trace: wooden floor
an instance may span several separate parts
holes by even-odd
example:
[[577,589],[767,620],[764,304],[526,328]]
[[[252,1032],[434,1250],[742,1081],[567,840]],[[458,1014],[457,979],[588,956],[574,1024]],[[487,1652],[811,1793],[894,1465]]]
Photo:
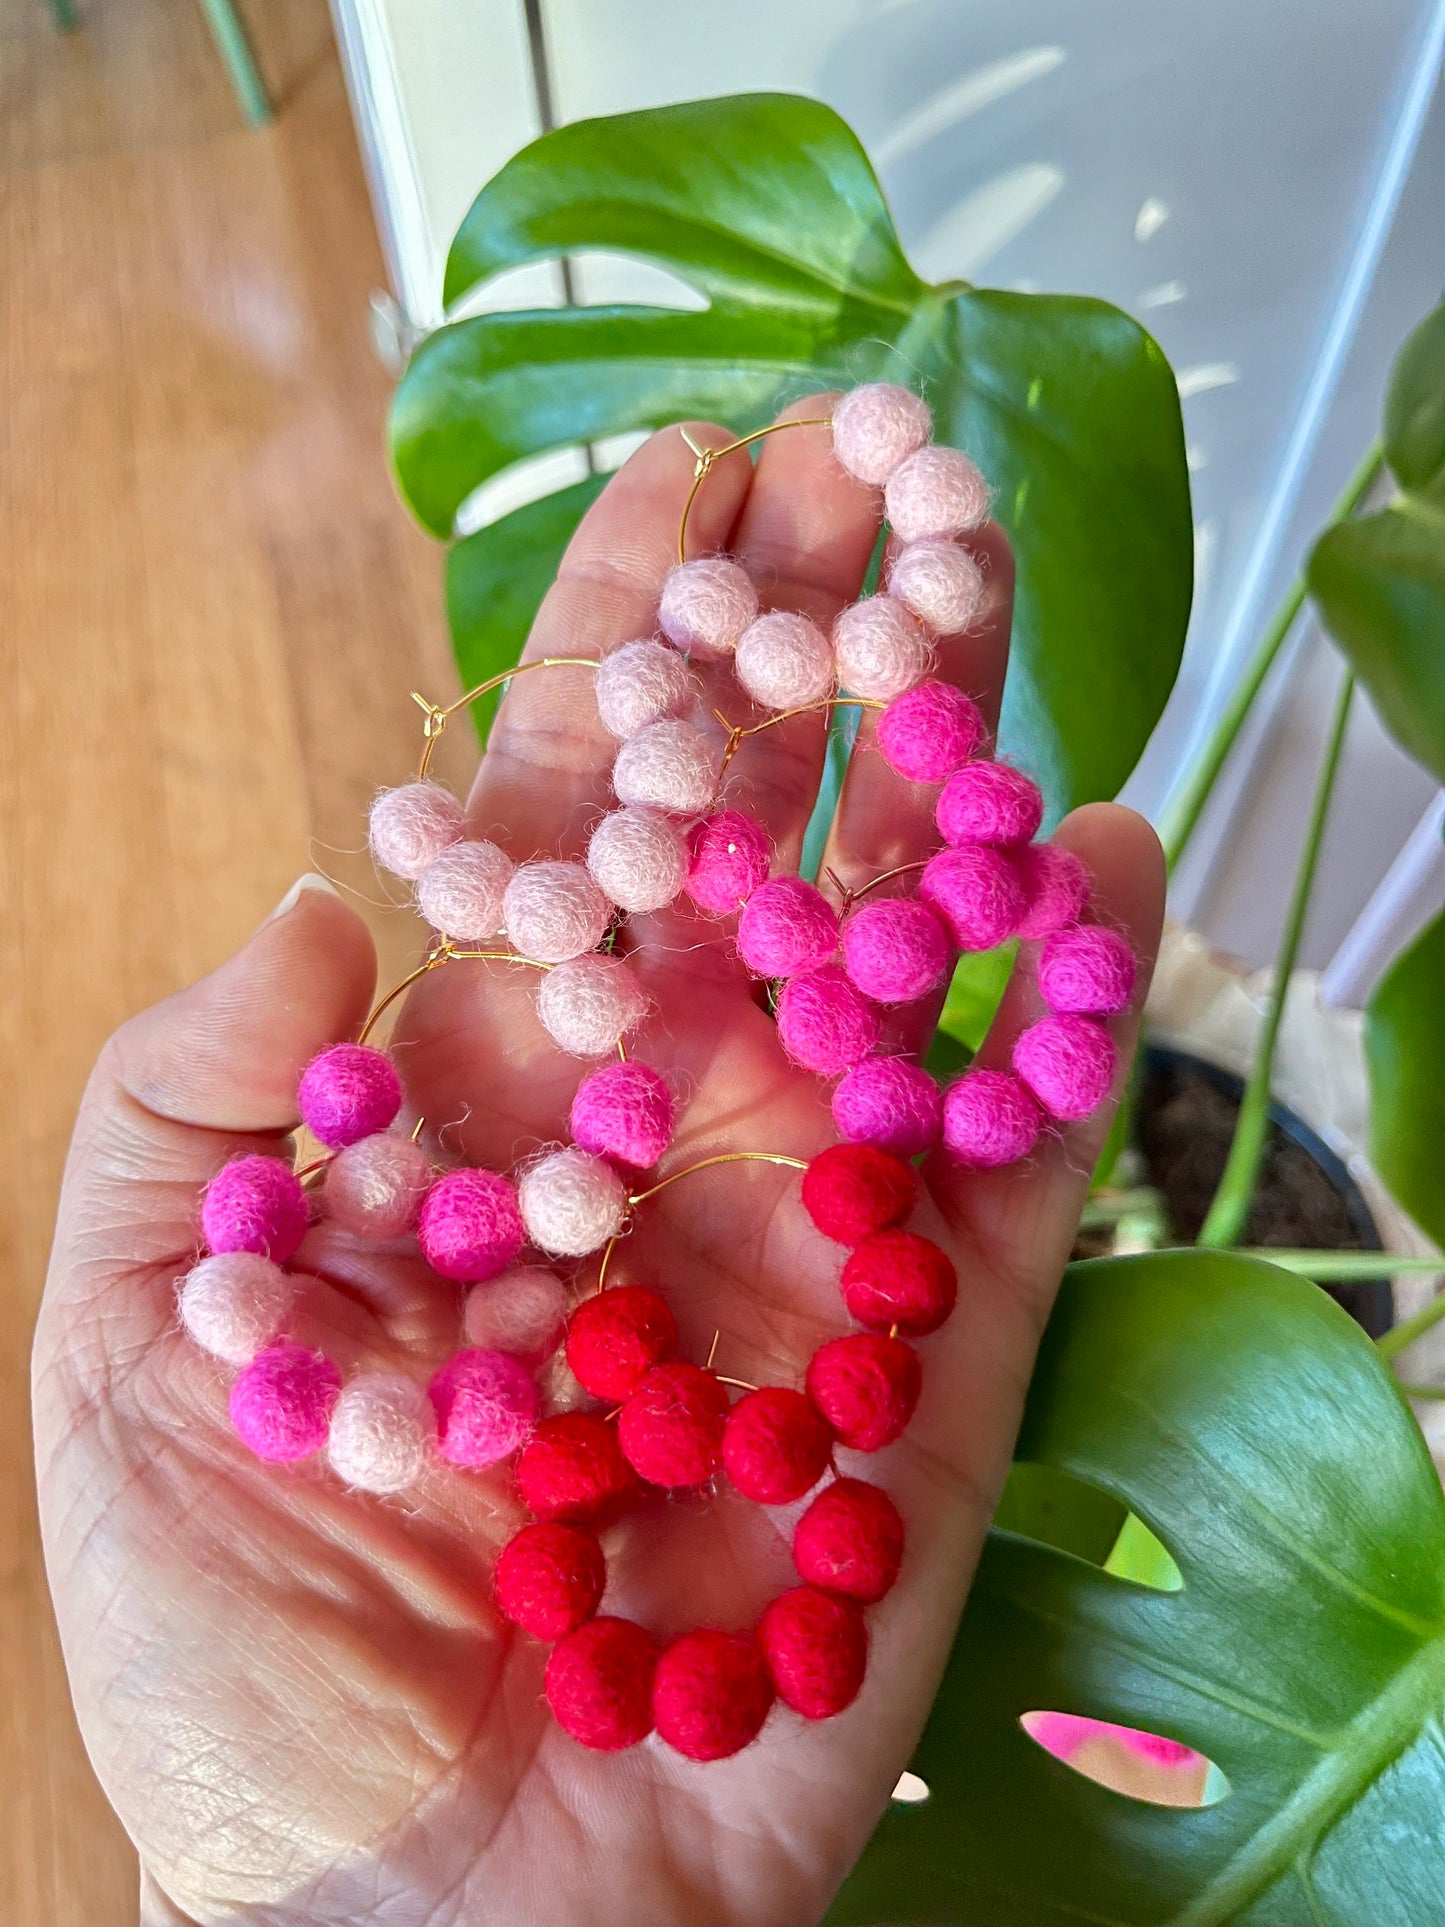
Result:
[[[0,1477],[0,1917],[27,1927],[129,1927],[136,1917],[134,1858],[91,1777],[74,1726],[47,1603],[34,1520],[26,1391],[29,1336],[47,1253],[57,1182],[76,1100],[96,1048],[118,1020],[216,963],[252,929],[304,868],[318,867],[372,895],[377,888],[359,854],[368,792],[403,772],[413,752],[416,714],[405,692],[452,685],[440,613],[438,556],[394,502],[381,443],[389,384],[368,346],[367,296],[384,278],[323,0],[247,4],[280,118],[271,130],[243,130],[196,0],[81,0],[82,31],[57,37],[43,0],[0,0],[0,783],[4,783],[0,1041],[7,1184],[0,1194]],[[394,911],[375,920],[392,963],[417,939],[410,919]]]

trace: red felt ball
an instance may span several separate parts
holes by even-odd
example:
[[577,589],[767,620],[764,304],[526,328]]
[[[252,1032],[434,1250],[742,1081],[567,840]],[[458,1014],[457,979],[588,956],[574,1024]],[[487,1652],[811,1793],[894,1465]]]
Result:
[[956,1270],[945,1252],[931,1241],[907,1231],[882,1231],[863,1241],[845,1262],[841,1282],[843,1297],[850,1313],[862,1325],[881,1331],[895,1325],[903,1332],[920,1335],[934,1331],[947,1319],[955,1304],[957,1292]]
[[619,1415],[617,1428],[620,1447],[627,1461],[642,1478],[655,1485],[670,1487],[696,1485],[710,1478],[718,1467],[729,1406],[728,1392],[714,1372],[686,1363],[670,1363],[654,1368],[625,1402]]
[[759,1649],[752,1639],[703,1627],[683,1635],[667,1646],[657,1663],[653,1689],[653,1712],[659,1736],[686,1758],[709,1762],[735,1754],[758,1735],[774,1699],[773,1685]]
[[550,1654],[545,1673],[546,1698],[559,1725],[581,1744],[598,1751],[619,1751],[640,1741],[652,1730],[652,1687],[658,1651],[646,1630],[627,1619],[606,1616],[593,1619],[561,1639]]
[[729,1412],[723,1439],[722,1454],[724,1467],[733,1485],[743,1496],[763,1505],[787,1504],[813,1489],[829,1463],[833,1442],[831,1430],[814,1405],[801,1392],[779,1387],[766,1387],[745,1395]]
[[811,1585],[867,1603],[877,1602],[889,1591],[898,1576],[904,1545],[904,1523],[891,1499],[876,1486],[854,1479],[835,1479],[809,1506],[795,1529],[793,1557],[800,1577]]
[[806,1380],[808,1393],[843,1445],[859,1451],[877,1451],[899,1438],[911,1418],[921,1390],[922,1372],[916,1352],[901,1340],[883,1333],[854,1333],[823,1344],[808,1365]]
[[851,1245],[876,1232],[900,1223],[914,1206],[918,1184],[913,1169],[901,1160],[868,1144],[842,1143],[830,1147],[811,1160],[802,1177],[802,1202],[820,1231],[840,1243]]
[[561,1524],[546,1522],[523,1527],[501,1551],[492,1580],[498,1609],[510,1621],[538,1639],[556,1641],[575,1629],[594,1615],[606,1583],[606,1563],[600,1546],[594,1536]]
[[593,1396],[615,1402],[627,1399],[652,1368],[671,1357],[677,1346],[677,1328],[668,1305],[655,1290],[641,1286],[623,1286],[605,1290],[583,1301],[573,1312],[567,1330],[566,1353],[569,1366],[580,1383]]
[[840,1713],[857,1697],[866,1671],[868,1638],[862,1610],[851,1600],[805,1584],[781,1595],[766,1608],[759,1625],[758,1640],[779,1698],[806,1719],[825,1719]]
[[616,1428],[594,1414],[569,1412],[542,1420],[518,1457],[516,1476],[522,1502],[540,1519],[565,1522],[602,1521],[618,1513],[636,1490],[634,1476],[619,1447]]

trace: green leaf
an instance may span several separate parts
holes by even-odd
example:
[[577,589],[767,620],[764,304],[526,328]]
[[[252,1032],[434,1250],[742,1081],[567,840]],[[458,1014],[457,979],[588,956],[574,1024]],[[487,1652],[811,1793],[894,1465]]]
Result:
[[[1106,1492],[1162,1541],[1183,1580],[1179,1591],[1154,1591],[1048,1545],[999,1530],[992,1534],[929,1725],[912,1766],[932,1790],[925,1805],[891,1808],[829,1917],[839,1926],[1204,1927],[1227,1921],[1262,1927],[1410,1927],[1439,1918],[1445,1871],[1445,1498],[1421,1436],[1389,1374],[1359,1329],[1319,1289],[1243,1255],[1197,1250],[1073,1266],[1043,1346],[1019,1444],[1020,1458]],[[1204,1752],[1228,1777],[1227,1796],[1206,1810],[1177,1811],[1134,1802],[1086,1780],[1030,1742],[1017,1722],[1036,1709],[1082,1714],[1168,1736]]]
[[953,973],[939,1022],[939,1031],[963,1046],[970,1057],[978,1051],[988,1031],[1003,995],[1017,955],[1018,945],[1014,940],[989,951],[961,955]]
[[1411,492],[1445,498],[1445,304],[1426,317],[1406,340],[1393,367],[1384,412],[1384,446],[1389,465],[1403,488]]
[[1445,916],[1442,912],[1394,963],[1369,1000],[1365,1024],[1365,1047],[1371,1094],[1370,1156],[1376,1169],[1395,1198],[1438,1245],[1445,1246],[1445,1045]]

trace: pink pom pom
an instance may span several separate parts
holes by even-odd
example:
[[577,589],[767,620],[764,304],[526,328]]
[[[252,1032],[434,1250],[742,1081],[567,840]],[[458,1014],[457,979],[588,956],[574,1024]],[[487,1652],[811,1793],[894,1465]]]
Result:
[[522,1217],[533,1244],[550,1255],[577,1258],[596,1251],[620,1230],[626,1209],[626,1190],[617,1174],[603,1159],[579,1149],[568,1148],[545,1155],[521,1176],[518,1191]]
[[911,612],[888,596],[873,596],[846,607],[835,620],[832,636],[838,678],[845,689],[857,696],[889,702],[917,684],[927,673],[932,655],[927,635]]
[[496,936],[503,927],[503,897],[516,866],[496,844],[481,839],[460,841],[434,858],[417,880],[416,893],[419,910],[429,924],[443,934],[466,944],[481,943]]
[[645,1286],[620,1286],[598,1291],[578,1305],[567,1326],[566,1361],[580,1384],[595,1397],[614,1402],[627,1399],[653,1368],[674,1356],[679,1338],[671,1310],[658,1293]]
[[420,1146],[409,1139],[393,1133],[380,1133],[342,1149],[327,1168],[323,1195],[328,1216],[341,1228],[356,1235],[377,1239],[396,1239],[414,1226],[431,1179],[430,1161]]
[[1024,898],[1017,871],[1007,856],[984,845],[945,849],[929,861],[920,876],[919,893],[944,919],[959,950],[973,952],[994,948],[1014,934],[1024,913]]
[[252,1252],[234,1251],[201,1258],[181,1284],[178,1313],[189,1336],[207,1352],[231,1365],[246,1365],[277,1336],[293,1302],[293,1285],[288,1275],[268,1259]]
[[437,1433],[434,1413],[424,1389],[408,1377],[390,1374],[360,1374],[344,1386],[331,1413],[327,1450],[329,1462],[336,1475],[353,1488],[381,1495],[396,1494],[416,1484],[425,1470],[428,1451]]
[[581,863],[544,860],[522,864],[514,873],[504,893],[503,908],[507,933],[518,953],[543,963],[561,963],[595,950],[611,920],[611,905]]
[[685,721],[663,721],[644,727],[622,744],[613,767],[613,788],[619,802],[628,806],[648,806],[689,817],[705,812],[713,802],[719,779],[719,756],[701,730]]
[[457,1352],[432,1378],[428,1391],[437,1418],[439,1454],[450,1463],[474,1469],[489,1467],[519,1450],[535,1427],[539,1411],[539,1394],[533,1377],[518,1359],[501,1352],[478,1348]]
[[687,869],[687,843],[675,821],[653,809],[629,808],[611,812],[598,823],[588,844],[587,865],[592,877],[608,899],[626,913],[647,913],[667,906],[680,894]]
[[202,1232],[212,1253],[250,1252],[283,1264],[296,1252],[309,1226],[309,1205],[303,1186],[287,1162],[259,1154],[233,1159],[219,1170],[207,1185],[201,1208]]
[[925,402],[904,387],[883,383],[863,385],[844,395],[835,405],[833,413],[833,443],[839,463],[860,481],[876,486],[884,484],[901,463],[925,444],[931,431],[931,417]]
[[1038,986],[1043,999],[1055,1013],[1110,1015],[1126,1011],[1133,997],[1137,974],[1136,958],[1128,943],[1113,930],[1093,925],[1083,925],[1057,932],[1045,944],[1038,965]]
[[941,1100],[937,1086],[924,1070],[897,1057],[875,1056],[864,1060],[844,1077],[833,1092],[832,1115],[840,1134],[850,1142],[870,1144],[905,1159],[931,1149],[938,1141],[941,1122]]
[[326,1446],[330,1415],[340,1390],[340,1377],[334,1365],[321,1354],[293,1344],[281,1344],[261,1351],[235,1380],[229,1400],[231,1419],[240,1438],[260,1458],[274,1462],[290,1462],[308,1458]]
[[699,697],[698,686],[685,661],[673,647],[650,640],[628,642],[601,659],[596,675],[596,698],[599,718],[609,734],[624,740],[652,722],[684,716]]
[[851,913],[843,926],[842,945],[845,968],[854,985],[867,996],[882,1004],[907,1004],[926,995],[944,981],[950,965],[949,931],[927,904],[904,898],[865,905]]
[[764,827],[742,812],[724,809],[694,825],[689,836],[689,867],[685,888],[697,907],[719,916],[738,910],[767,878],[772,854]]
[[900,774],[917,782],[940,782],[970,760],[985,739],[985,726],[977,706],[963,691],[937,680],[927,680],[892,701],[878,721],[878,746],[887,763]]
[[585,1058],[607,1055],[639,1023],[647,1008],[647,997],[631,966],[617,957],[588,954],[555,967],[543,977],[536,996],[539,1019],[555,1043],[569,1055]]
[[976,761],[956,771],[945,783],[936,808],[936,823],[947,844],[979,843],[1005,848],[1028,843],[1037,832],[1043,815],[1043,799],[1036,783],[1009,765],[993,761]]
[[302,1120],[320,1142],[330,1148],[341,1148],[386,1130],[395,1119],[403,1101],[400,1083],[394,1066],[384,1052],[360,1044],[343,1043],[328,1047],[313,1058],[303,1074],[298,1089],[298,1106]]
[[443,1277],[465,1282],[489,1280],[510,1268],[526,1239],[516,1191],[507,1178],[489,1170],[465,1168],[447,1173],[431,1185],[421,1204],[417,1236],[423,1257]]
[[936,635],[952,636],[965,632],[978,611],[984,596],[983,575],[976,560],[965,550],[948,541],[930,538],[909,543],[895,557],[889,574],[888,593],[906,607]]
[[509,1353],[534,1370],[557,1352],[566,1321],[568,1300],[565,1286],[554,1273],[540,1268],[527,1267],[507,1271],[491,1281],[475,1285],[467,1295],[463,1316],[463,1331],[467,1346]]
[[464,835],[464,810],[459,800],[437,782],[419,781],[379,793],[371,809],[369,830],[372,853],[377,863],[398,877],[414,882],[435,858]]
[[674,567],[665,581],[660,602],[659,620],[663,633],[679,648],[703,659],[717,659],[733,653],[758,609],[757,592],[742,566],[728,557],[716,556],[698,558]]
[[675,1103],[664,1078],[648,1064],[630,1061],[606,1065],[583,1080],[573,1100],[570,1119],[573,1138],[583,1150],[614,1159],[639,1170],[655,1165],[671,1141],[675,1122]]
[[976,465],[959,450],[931,445],[920,449],[904,461],[889,478],[885,492],[886,516],[900,542],[907,543],[930,537],[949,537],[978,528],[987,518],[989,502],[988,487]]
[[999,1169],[1025,1157],[1033,1150],[1043,1125],[1037,1102],[1015,1076],[978,1067],[969,1071],[943,1093],[943,1143],[959,1162],[972,1169]]
[[777,1001],[776,1015],[779,1038],[791,1059],[803,1068],[830,1078],[849,1070],[877,1048],[882,1031],[879,1016],[839,967],[829,965],[788,979]]
[[1066,1123],[1090,1116],[1109,1095],[1117,1067],[1117,1048],[1103,1025],[1086,1016],[1066,1015],[1043,1018],[1024,1031],[1013,1046],[1013,1067],[1049,1114]]
[[835,681],[833,655],[826,636],[816,624],[800,613],[777,611],[759,616],[747,629],[736,648],[736,672],[738,681],[751,698],[765,708],[785,710],[821,701],[833,691]]
[[1017,928],[1017,935],[1028,940],[1043,939],[1078,919],[1086,908],[1089,892],[1089,876],[1083,861],[1068,850],[1047,844],[1026,847],[1015,852],[1014,859],[1026,900],[1026,908]]
[[837,914],[814,886],[796,877],[770,879],[753,892],[740,917],[737,935],[739,953],[750,971],[761,977],[789,976],[819,968],[833,957],[838,941]]

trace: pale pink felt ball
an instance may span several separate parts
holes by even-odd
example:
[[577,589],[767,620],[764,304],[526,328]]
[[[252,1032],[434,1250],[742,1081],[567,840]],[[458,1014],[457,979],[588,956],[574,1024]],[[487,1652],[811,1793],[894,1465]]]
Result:
[[943,849],[925,866],[919,881],[920,896],[934,907],[948,927],[956,946],[967,953],[992,949],[1015,933],[1024,911],[1024,897],[1017,871],[1008,854],[980,844]]
[[984,592],[983,575],[977,562],[966,550],[945,539],[927,538],[907,544],[894,558],[888,580],[888,593],[910,610],[935,635],[950,636],[964,633],[980,608]]
[[611,906],[585,866],[578,862],[539,860],[518,866],[504,892],[503,910],[507,934],[518,953],[542,963],[561,963],[596,949],[611,920]]
[[536,1427],[540,1406],[538,1388],[530,1371],[516,1358],[499,1351],[476,1347],[456,1353],[433,1377],[427,1390],[437,1419],[437,1449],[448,1463],[479,1470],[499,1462],[521,1448]]
[[536,995],[539,1020],[557,1046],[570,1055],[585,1058],[607,1055],[638,1024],[647,1009],[647,996],[630,965],[620,958],[589,954],[559,965],[544,975]]
[[1110,1093],[1117,1066],[1117,1051],[1111,1035],[1100,1022],[1085,1016],[1069,1014],[1044,1018],[1026,1029],[1014,1043],[1013,1068],[1050,1115],[1064,1122],[1078,1121],[1092,1114]]
[[644,727],[622,744],[613,767],[613,788],[619,802],[627,806],[651,806],[680,816],[700,815],[711,806],[719,781],[720,756],[703,732],[687,721],[665,720]]
[[742,566],[726,556],[700,557],[674,567],[663,584],[658,621],[665,636],[679,648],[703,659],[717,659],[732,653],[759,609],[756,589]]
[[369,1373],[358,1375],[344,1385],[331,1413],[326,1453],[332,1470],[350,1487],[380,1495],[398,1494],[416,1484],[425,1470],[429,1449],[437,1437],[435,1411],[423,1387],[410,1378],[395,1374]]
[[445,1173],[430,1186],[422,1201],[418,1221],[418,1239],[423,1258],[441,1276],[463,1282],[483,1281],[497,1276],[512,1266],[526,1239],[516,1190],[508,1178],[488,1170],[468,1167]]
[[627,1206],[626,1190],[618,1175],[603,1158],[570,1146],[545,1155],[521,1175],[518,1188],[522,1216],[530,1240],[543,1252],[556,1257],[583,1257],[597,1250],[621,1229]]
[[309,1203],[302,1184],[287,1161],[257,1154],[234,1159],[219,1170],[207,1185],[201,1208],[201,1225],[206,1244],[213,1253],[250,1252],[283,1264],[296,1252],[309,1226]]
[[467,1345],[507,1352],[534,1369],[553,1355],[560,1344],[567,1317],[568,1298],[564,1283],[553,1273],[537,1266],[509,1270],[494,1280],[474,1286],[467,1296],[463,1317],[463,1330]]
[[977,529],[988,517],[989,487],[975,464],[958,449],[929,445],[909,456],[890,476],[885,491],[886,517],[899,540],[906,543],[922,538],[952,536]]
[[637,807],[615,810],[602,818],[590,837],[586,861],[592,877],[609,901],[627,913],[645,913],[661,909],[675,900],[682,888],[688,864],[687,842],[682,830],[672,818],[654,809]]
[[207,1352],[231,1365],[246,1365],[279,1333],[294,1299],[292,1279],[276,1264],[259,1254],[237,1250],[201,1258],[181,1283],[178,1312],[189,1336]]
[[630,1060],[607,1065],[589,1075],[579,1087],[571,1107],[570,1124],[574,1140],[585,1151],[611,1158],[639,1170],[656,1164],[672,1139],[675,1122],[675,1102],[666,1081],[652,1066]]
[[838,678],[844,689],[858,696],[888,703],[915,685],[927,674],[932,654],[928,636],[918,621],[901,603],[882,595],[868,597],[843,609],[833,624],[832,641]]
[[787,979],[777,1000],[776,1017],[779,1038],[790,1058],[803,1068],[825,1077],[839,1076],[876,1051],[881,1035],[880,1016],[840,968],[831,964]]
[[320,1142],[333,1150],[385,1131],[401,1109],[402,1091],[396,1070],[387,1054],[368,1045],[344,1043],[327,1047],[310,1061],[298,1086],[298,1107],[302,1120]]
[[697,907],[718,916],[737,911],[768,877],[771,859],[769,839],[761,824],[743,812],[729,809],[718,812],[694,825],[688,835],[689,865],[685,889]]
[[444,851],[428,865],[416,882],[416,898],[421,914],[430,925],[444,935],[465,943],[482,943],[496,936],[503,928],[503,898],[517,866],[496,844],[484,839],[464,840]]
[[928,904],[905,898],[864,905],[851,913],[842,927],[843,962],[849,978],[866,996],[881,1004],[908,1004],[926,995],[944,982],[951,960],[949,931]]
[[833,409],[833,443],[839,463],[857,479],[874,486],[884,485],[899,465],[927,442],[932,427],[930,413],[925,403],[908,389],[892,384],[863,384],[841,397]]
[[905,1159],[931,1149],[937,1143],[941,1125],[941,1100],[938,1087],[924,1070],[897,1057],[874,1056],[861,1062],[840,1081],[833,1094],[832,1115],[841,1136],[853,1143],[865,1143]]
[[393,1239],[413,1228],[432,1176],[429,1159],[420,1146],[408,1138],[389,1131],[364,1139],[341,1150],[327,1168],[323,1195],[328,1216],[343,1229],[354,1234],[375,1239]]
[[761,615],[747,628],[737,647],[735,665],[738,681],[749,696],[763,707],[781,711],[816,703],[832,693],[835,686],[834,658],[826,635],[812,620],[797,612],[776,611]]
[[377,864],[406,881],[416,881],[429,863],[463,836],[464,814],[462,803],[439,783],[419,781],[381,792],[373,803],[369,824],[370,847]]
[[1138,965],[1130,945],[1117,932],[1097,925],[1081,925],[1057,932],[1046,941],[1038,963],[1038,987],[1045,1002],[1056,1013],[1111,1015],[1126,1011],[1134,994]]
[[1078,920],[1087,906],[1090,885],[1086,866],[1073,852],[1048,844],[1026,846],[1013,855],[1027,903],[1016,934],[1028,940],[1042,939]]
[[880,751],[893,770],[915,782],[940,782],[968,762],[983,742],[987,731],[977,706],[966,693],[949,684],[930,678],[893,700],[879,719],[877,737]]
[[750,897],[739,920],[737,939],[739,953],[750,972],[761,977],[789,976],[818,968],[832,959],[838,943],[838,915],[816,887],[797,877],[775,878],[759,886]]
[[980,759],[954,772],[946,782],[936,805],[936,823],[946,842],[957,845],[973,842],[1008,848],[1028,843],[1037,832],[1043,815],[1043,798],[1037,785],[1021,772],[1005,763]]
[[964,1166],[979,1170],[1001,1168],[1028,1156],[1039,1138],[1043,1120],[1037,1102],[1016,1076],[977,1067],[967,1072],[944,1092],[942,1134],[944,1146]]
[[265,1348],[244,1368],[231,1387],[229,1404],[232,1421],[240,1438],[259,1458],[274,1462],[300,1461],[320,1451],[327,1443],[330,1416],[340,1390],[340,1374],[323,1354],[291,1343]]
[[623,741],[652,722],[684,716],[699,698],[699,687],[682,656],[671,645],[651,640],[637,640],[625,644],[602,658],[596,672],[596,697],[599,719],[610,734]]

